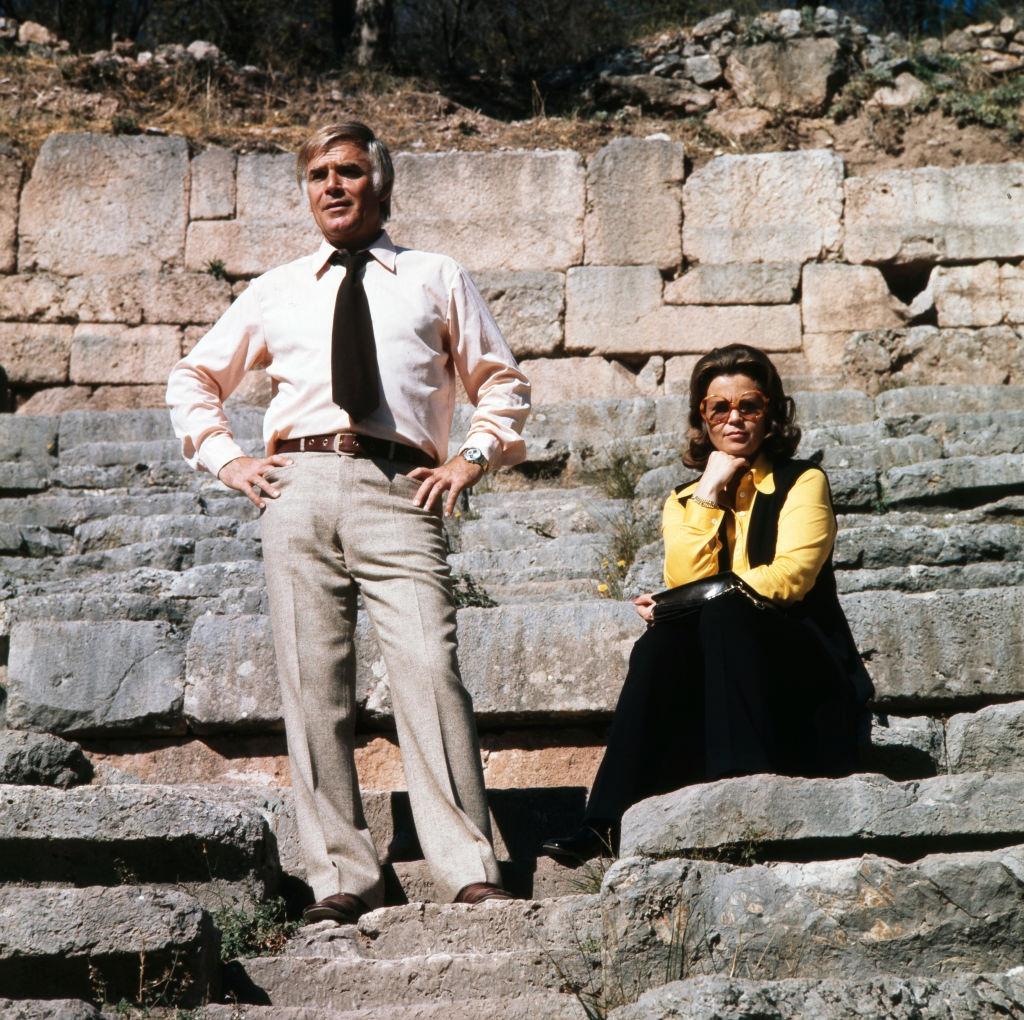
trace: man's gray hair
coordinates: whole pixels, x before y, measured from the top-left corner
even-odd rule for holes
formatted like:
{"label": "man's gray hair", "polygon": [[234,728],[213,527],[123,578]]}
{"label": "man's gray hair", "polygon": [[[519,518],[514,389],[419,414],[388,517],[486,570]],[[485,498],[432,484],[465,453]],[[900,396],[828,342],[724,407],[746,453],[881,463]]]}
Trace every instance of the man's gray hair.
{"label": "man's gray hair", "polygon": [[392,192],[394,180],[394,168],[388,148],[367,125],[357,121],[349,121],[328,124],[321,127],[304,142],[298,151],[296,173],[299,186],[304,188],[309,163],[336,143],[346,141],[357,145],[367,154],[371,167],[371,178],[375,193],[380,201],[381,223],[390,218]]}

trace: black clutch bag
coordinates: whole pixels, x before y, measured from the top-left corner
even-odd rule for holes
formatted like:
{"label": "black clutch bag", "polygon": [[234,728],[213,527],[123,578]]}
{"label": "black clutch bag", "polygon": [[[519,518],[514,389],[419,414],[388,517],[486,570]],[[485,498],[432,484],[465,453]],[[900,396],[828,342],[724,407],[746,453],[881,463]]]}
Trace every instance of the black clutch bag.
{"label": "black clutch bag", "polygon": [[760,609],[769,609],[772,605],[732,571],[727,571],[654,594],[653,623],[667,622],[687,616],[701,609],[707,602],[733,592],[740,593]]}

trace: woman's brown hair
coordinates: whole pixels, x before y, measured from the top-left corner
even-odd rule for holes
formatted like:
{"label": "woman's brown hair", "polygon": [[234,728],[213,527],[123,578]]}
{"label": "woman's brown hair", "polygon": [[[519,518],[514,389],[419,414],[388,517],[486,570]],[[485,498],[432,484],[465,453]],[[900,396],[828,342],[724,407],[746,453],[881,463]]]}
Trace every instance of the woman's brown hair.
{"label": "woman's brown hair", "polygon": [[762,449],[773,459],[788,458],[794,454],[800,442],[801,430],[794,424],[795,408],[793,400],[785,395],[778,371],[765,353],[746,344],[732,344],[713,349],[696,363],[691,376],[689,396],[688,444],[683,453],[683,461],[688,467],[703,470],[714,448],[706,425],[700,413],[700,406],[711,381],[718,376],[743,374],[753,379],[768,398],[765,423],[766,433]]}

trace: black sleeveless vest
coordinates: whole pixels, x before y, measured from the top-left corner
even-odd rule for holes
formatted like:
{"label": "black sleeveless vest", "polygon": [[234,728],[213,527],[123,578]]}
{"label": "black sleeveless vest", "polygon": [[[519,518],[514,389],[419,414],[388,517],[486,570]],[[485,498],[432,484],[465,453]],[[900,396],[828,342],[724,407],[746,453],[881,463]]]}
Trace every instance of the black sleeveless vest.
{"label": "black sleeveless vest", "polygon": [[[789,606],[779,607],[781,612],[808,627],[821,641],[841,672],[851,684],[860,703],[864,704],[874,696],[874,687],[857,650],[844,613],[839,602],[833,565],[833,550],[830,549],[828,558],[822,567],[812,588],[802,600]],[[775,490],[771,493],[758,491],[754,500],[747,537],[747,558],[751,567],[768,564],[775,558],[779,517],[788,494],[799,477],[809,470],[824,471],[811,461],[786,458],[773,463],[772,468]],[[731,570],[730,556],[724,537],[719,558],[719,571]],[[681,495],[684,486],[679,486],[675,491],[681,503],[685,504],[690,497]]]}

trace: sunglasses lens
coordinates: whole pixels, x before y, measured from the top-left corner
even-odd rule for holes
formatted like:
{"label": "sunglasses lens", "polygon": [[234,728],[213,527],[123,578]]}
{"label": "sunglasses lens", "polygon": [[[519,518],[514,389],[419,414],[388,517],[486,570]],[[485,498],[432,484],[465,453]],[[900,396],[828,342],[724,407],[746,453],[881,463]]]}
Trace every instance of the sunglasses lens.
{"label": "sunglasses lens", "polygon": [[738,403],[737,409],[741,417],[748,420],[755,419],[761,416],[764,412],[766,408],[766,403],[764,399],[756,394],[748,397],[743,397]]}
{"label": "sunglasses lens", "polygon": [[711,400],[706,404],[705,411],[706,416],[709,421],[714,424],[718,424],[726,420],[729,416],[731,410],[731,406],[729,402],[719,398]]}

